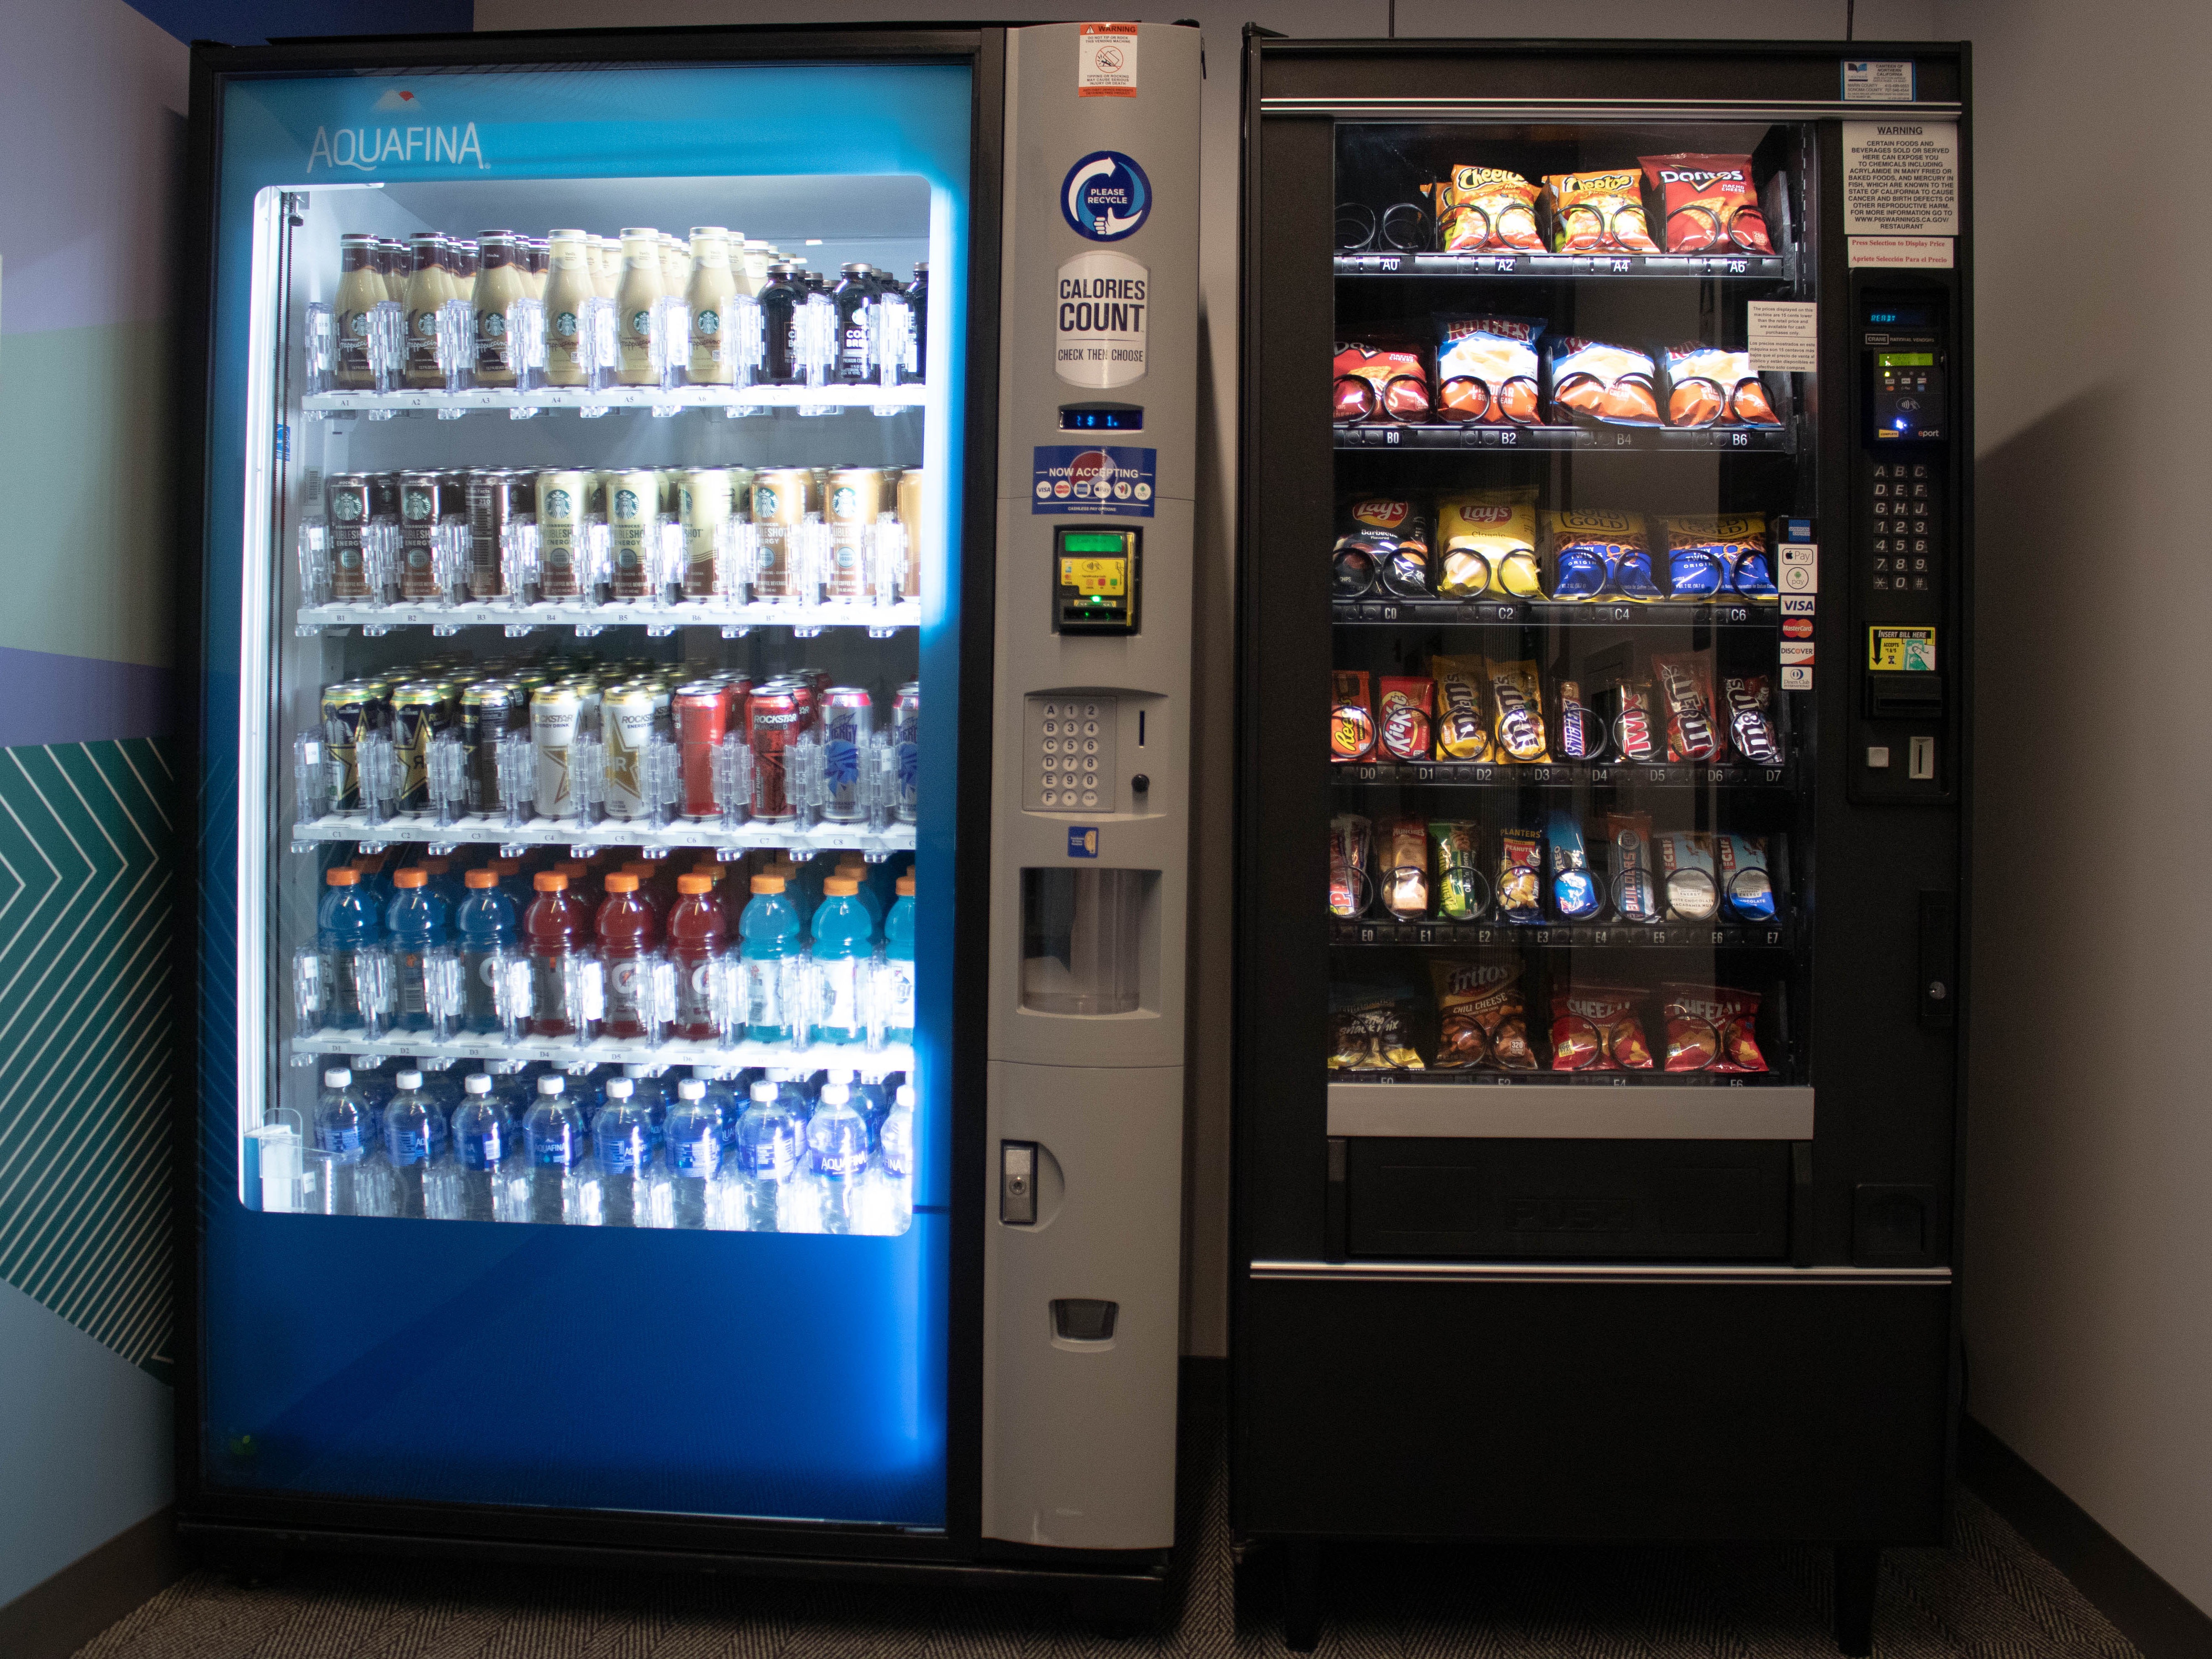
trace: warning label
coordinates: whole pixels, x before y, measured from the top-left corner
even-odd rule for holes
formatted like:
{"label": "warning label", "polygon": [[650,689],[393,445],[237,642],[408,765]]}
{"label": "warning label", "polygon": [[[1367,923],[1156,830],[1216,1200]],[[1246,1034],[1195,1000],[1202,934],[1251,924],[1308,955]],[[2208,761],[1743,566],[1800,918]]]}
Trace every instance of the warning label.
{"label": "warning label", "polygon": [[1078,93],[1079,97],[1133,97],[1137,95],[1139,27],[1135,22],[1094,22],[1081,24],[1078,55],[1079,82]]}
{"label": "warning label", "polygon": [[1954,123],[1929,122],[1847,122],[1843,124],[1846,233],[1913,236],[1954,236],[1957,234],[1958,171],[1957,131]]}

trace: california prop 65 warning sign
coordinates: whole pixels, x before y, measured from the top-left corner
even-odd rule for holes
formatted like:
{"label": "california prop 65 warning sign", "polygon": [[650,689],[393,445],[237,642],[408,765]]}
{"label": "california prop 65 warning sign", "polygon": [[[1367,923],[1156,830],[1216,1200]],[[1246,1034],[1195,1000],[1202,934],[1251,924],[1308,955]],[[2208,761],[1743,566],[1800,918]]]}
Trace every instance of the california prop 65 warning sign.
{"label": "california prop 65 warning sign", "polygon": [[1153,517],[1157,453],[1155,449],[1097,446],[1036,446],[1034,450],[1032,514]]}
{"label": "california prop 65 warning sign", "polygon": [[1148,331],[1148,270],[1140,262],[1122,254],[1098,251],[1074,256],[1058,268],[1054,298],[1055,372],[1062,380],[1089,389],[1124,386],[1146,374]]}

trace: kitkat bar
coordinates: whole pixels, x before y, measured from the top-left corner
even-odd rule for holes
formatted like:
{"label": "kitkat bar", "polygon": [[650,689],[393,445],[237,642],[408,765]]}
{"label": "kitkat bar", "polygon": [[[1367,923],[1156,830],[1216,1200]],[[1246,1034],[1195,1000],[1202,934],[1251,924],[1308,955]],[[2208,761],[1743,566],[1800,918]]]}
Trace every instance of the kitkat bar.
{"label": "kitkat bar", "polygon": [[1385,677],[1380,679],[1379,741],[1383,756],[1401,762],[1422,762],[1431,758],[1433,682],[1425,677]]}
{"label": "kitkat bar", "polygon": [[1740,155],[1681,154],[1640,158],[1650,213],[1660,218],[1660,242],[1669,253],[1771,253],[1773,250],[1753,181],[1751,156]]}

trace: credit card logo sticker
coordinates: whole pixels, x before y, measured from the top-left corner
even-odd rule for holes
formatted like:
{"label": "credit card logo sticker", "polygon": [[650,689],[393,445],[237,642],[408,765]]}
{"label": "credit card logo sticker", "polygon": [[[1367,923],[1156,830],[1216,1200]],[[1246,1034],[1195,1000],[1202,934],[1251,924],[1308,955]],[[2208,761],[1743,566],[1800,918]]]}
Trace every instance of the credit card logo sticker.
{"label": "credit card logo sticker", "polygon": [[1072,858],[1096,859],[1098,855],[1099,843],[1099,831],[1096,827],[1071,826],[1068,830],[1067,855]]}
{"label": "credit card logo sticker", "polygon": [[1153,517],[1157,450],[1119,447],[1038,446],[1034,447],[1032,514]]}
{"label": "credit card logo sticker", "polygon": [[1118,241],[1135,233],[1147,221],[1152,194],[1144,171],[1133,159],[1119,152],[1108,150],[1091,153],[1078,161],[1066,176],[1060,198],[1064,217],[1070,227],[1089,240],[1103,242]]}

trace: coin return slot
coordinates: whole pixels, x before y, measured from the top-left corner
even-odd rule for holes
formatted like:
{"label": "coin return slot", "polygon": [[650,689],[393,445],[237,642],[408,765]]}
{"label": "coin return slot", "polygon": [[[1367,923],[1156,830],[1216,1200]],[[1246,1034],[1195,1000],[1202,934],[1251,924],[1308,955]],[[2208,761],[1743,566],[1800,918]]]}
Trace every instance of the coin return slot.
{"label": "coin return slot", "polygon": [[1085,1298],[1054,1299],[1051,1304],[1055,1336],[1063,1341],[1103,1342],[1112,1340],[1118,1317],[1118,1304],[1113,1301]]}
{"label": "coin return slot", "polygon": [[1934,749],[1936,741],[1932,736],[1914,736],[1909,739],[1908,778],[1913,781],[1932,781],[1935,776]]}

